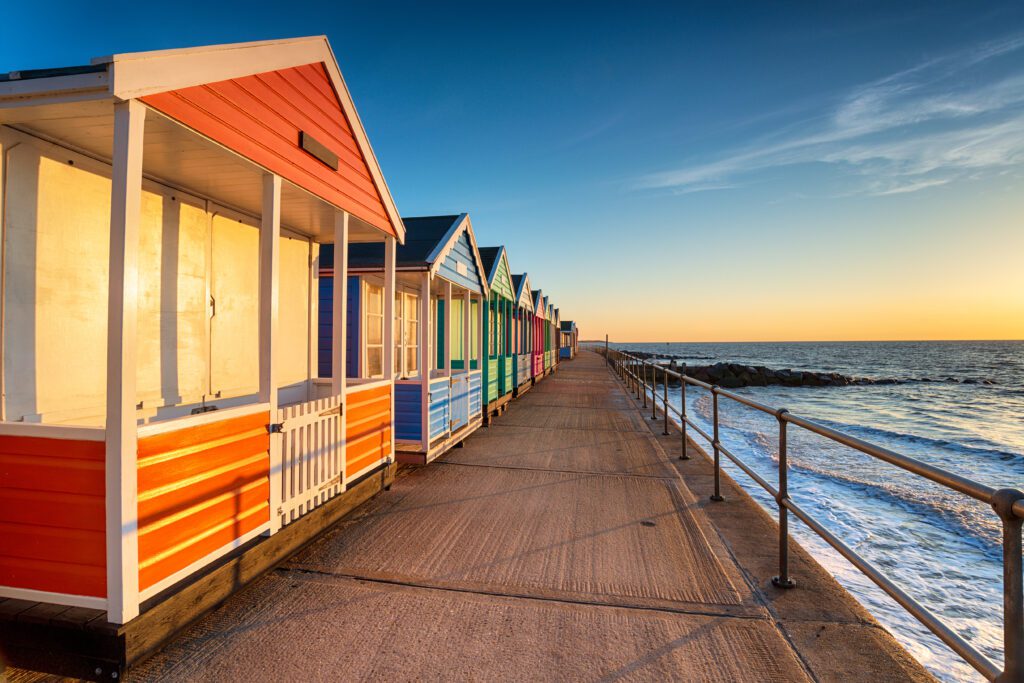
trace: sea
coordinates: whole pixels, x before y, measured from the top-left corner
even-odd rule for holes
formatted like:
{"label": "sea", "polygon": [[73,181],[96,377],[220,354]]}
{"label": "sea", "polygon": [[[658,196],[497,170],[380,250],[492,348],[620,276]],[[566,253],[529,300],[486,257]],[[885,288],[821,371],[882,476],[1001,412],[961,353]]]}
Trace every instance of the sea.
{"label": "sea", "polygon": [[[691,366],[727,362],[876,379],[894,379],[898,383],[823,387],[749,387],[733,390],[765,404],[806,417],[859,438],[997,488],[1024,487],[1024,341],[935,342],[713,343],[613,343],[614,348],[675,356]],[[792,425],[788,433],[789,491],[796,502],[992,660],[1002,663],[1002,573],[1001,524],[989,506]],[[793,537],[816,557],[920,662],[942,681],[984,680],[976,672],[808,528],[790,516]],[[777,481],[777,423],[775,418],[732,401],[719,400],[721,441],[774,485]],[[712,404],[707,390],[687,388],[687,414],[710,433]],[[774,500],[724,457],[724,468],[768,511],[776,512]],[[670,401],[679,409],[681,391],[670,387]]]}

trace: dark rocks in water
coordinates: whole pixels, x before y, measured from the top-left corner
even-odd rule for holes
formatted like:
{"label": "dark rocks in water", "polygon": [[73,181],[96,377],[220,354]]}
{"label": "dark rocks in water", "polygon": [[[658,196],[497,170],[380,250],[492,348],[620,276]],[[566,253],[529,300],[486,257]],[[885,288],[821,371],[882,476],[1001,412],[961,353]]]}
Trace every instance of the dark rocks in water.
{"label": "dark rocks in water", "polygon": [[[748,386],[829,387],[875,385],[892,385],[910,382],[942,382],[991,385],[996,383],[991,380],[967,378],[962,380],[951,377],[943,379],[921,378],[868,378],[847,376],[836,372],[815,372],[794,370],[790,368],[778,369],[734,363],[718,362],[711,365],[690,365],[680,362],[684,357],[655,353],[626,351],[632,355],[645,360],[660,361],[662,365],[675,372],[683,372],[696,380],[726,388],[739,388]],[[674,379],[670,377],[670,384],[678,384]]]}
{"label": "dark rocks in water", "polygon": [[[778,385],[795,387],[802,386],[846,386],[853,385],[895,383],[895,380],[877,380],[850,377],[835,373],[823,373],[796,371],[788,368],[777,370],[763,366],[755,366],[732,363],[718,362],[711,365],[690,366],[677,362],[680,358],[642,352],[628,352],[637,357],[645,360],[670,361],[663,366],[675,372],[683,371],[689,376],[697,380],[729,389],[750,386]],[[671,377],[670,384],[678,384]]]}

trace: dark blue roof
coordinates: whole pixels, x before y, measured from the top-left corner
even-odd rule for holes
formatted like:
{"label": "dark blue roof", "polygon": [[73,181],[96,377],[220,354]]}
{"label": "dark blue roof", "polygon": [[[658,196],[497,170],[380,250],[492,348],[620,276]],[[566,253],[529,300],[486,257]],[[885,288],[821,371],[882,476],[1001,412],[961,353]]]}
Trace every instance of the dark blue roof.
{"label": "dark blue roof", "polygon": [[[396,253],[396,266],[402,268],[429,266],[427,259],[458,219],[459,215],[413,217],[402,219],[406,229],[406,242],[398,247]],[[348,266],[353,269],[382,268],[384,260],[384,242],[374,243],[350,243],[348,250]],[[323,245],[321,249],[321,267],[330,267],[333,262],[333,245]]]}
{"label": "dark blue roof", "polygon": [[484,276],[489,280],[492,271],[495,263],[501,251],[502,247],[484,247],[478,249],[484,270]]}
{"label": "dark blue roof", "polygon": [[560,328],[562,332],[571,332],[575,324],[573,321],[561,321]]}

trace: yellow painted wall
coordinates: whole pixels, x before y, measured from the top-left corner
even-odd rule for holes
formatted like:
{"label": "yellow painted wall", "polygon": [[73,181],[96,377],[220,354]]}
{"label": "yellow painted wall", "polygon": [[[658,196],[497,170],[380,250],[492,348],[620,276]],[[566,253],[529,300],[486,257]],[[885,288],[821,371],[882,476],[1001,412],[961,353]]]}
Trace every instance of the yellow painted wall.
{"label": "yellow painted wall", "polygon": [[311,258],[310,241],[282,236],[280,243],[279,328],[276,362],[279,386],[286,386],[310,379],[309,275]]}
{"label": "yellow painted wall", "polygon": [[[62,151],[55,157],[42,144],[23,143],[10,150],[7,177],[4,238],[6,251],[3,372],[5,419],[102,426],[105,412],[106,346],[110,184],[108,168]],[[222,398],[252,394],[258,389],[258,229],[255,222],[219,211],[207,212],[204,202],[148,182],[142,200],[139,254],[138,363],[138,399],[144,402],[139,418],[182,412],[172,406],[191,406],[220,390]],[[309,241],[281,237],[279,387],[309,379]],[[210,295],[216,302],[216,314],[211,317]]]}

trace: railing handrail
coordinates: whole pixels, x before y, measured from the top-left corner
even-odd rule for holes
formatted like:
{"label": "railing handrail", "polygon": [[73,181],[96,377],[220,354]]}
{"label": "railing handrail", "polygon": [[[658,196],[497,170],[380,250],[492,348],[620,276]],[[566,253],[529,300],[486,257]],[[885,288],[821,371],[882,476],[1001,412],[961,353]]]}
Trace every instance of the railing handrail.
{"label": "railing handrail", "polygon": [[[969,664],[990,680],[1024,682],[1024,586],[1022,562],[1021,529],[1024,518],[1024,493],[1012,488],[995,489],[965,477],[849,435],[783,409],[777,409],[736,393],[623,351],[606,347],[597,349],[642,401],[645,410],[649,388],[652,404],[652,419],[657,419],[657,372],[662,373],[664,434],[669,435],[669,413],[676,414],[682,439],[681,459],[686,459],[687,427],[692,429],[712,445],[714,466],[714,501],[723,500],[720,488],[720,454],[728,458],[775,499],[779,510],[779,573],[772,582],[781,589],[796,586],[788,574],[788,511],[793,513]],[[990,660],[795,503],[788,495],[787,429],[790,423],[991,506],[1000,518],[1003,528],[1004,606],[1004,667],[1002,671]],[[779,425],[779,487],[774,487],[721,443],[719,436],[718,401],[720,395],[776,418]],[[686,415],[686,385],[703,388],[711,392],[713,405],[713,434],[709,434]],[[679,380],[682,393],[681,410],[668,403],[668,377]],[[651,370],[651,381],[648,385],[648,366]]]}

